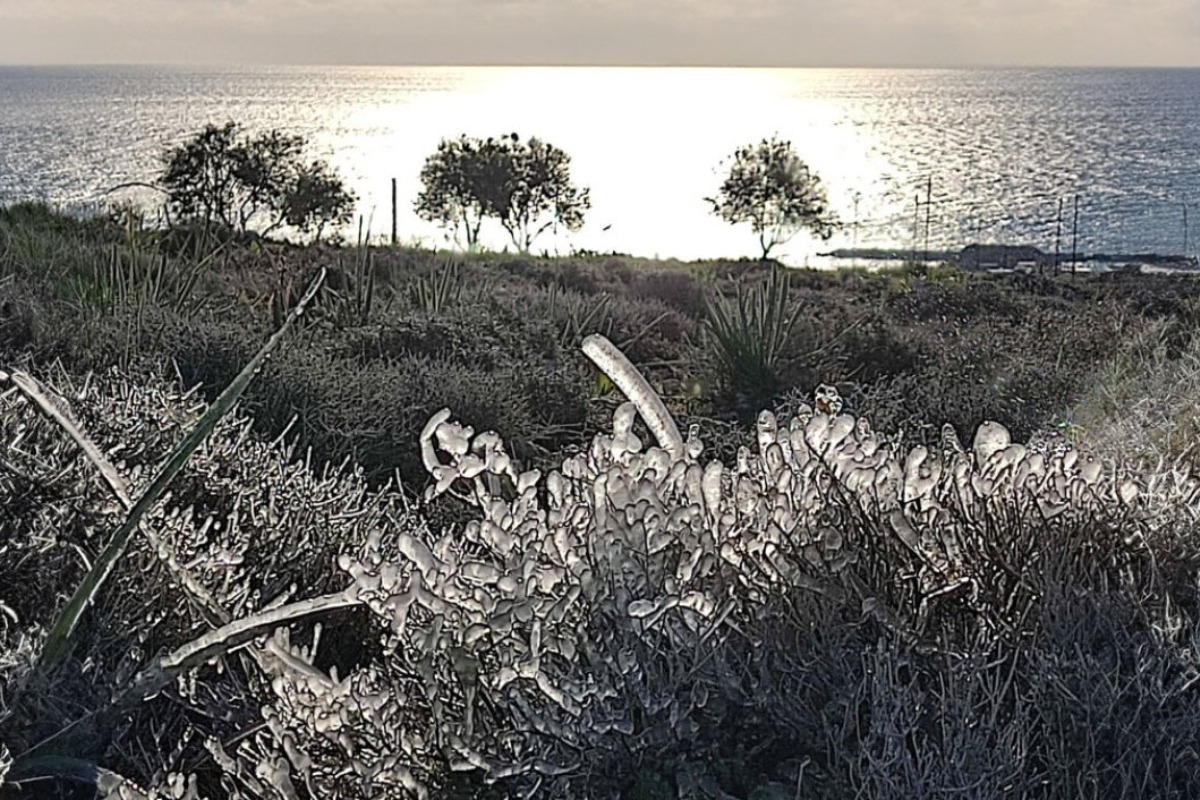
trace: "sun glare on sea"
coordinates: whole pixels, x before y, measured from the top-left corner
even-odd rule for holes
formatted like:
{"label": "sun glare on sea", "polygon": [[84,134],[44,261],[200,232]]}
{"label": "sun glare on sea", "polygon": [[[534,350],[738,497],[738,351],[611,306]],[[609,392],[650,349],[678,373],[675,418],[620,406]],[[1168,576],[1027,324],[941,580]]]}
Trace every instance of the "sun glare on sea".
{"label": "sun glare on sea", "polygon": [[[748,230],[714,223],[706,197],[714,195],[722,179],[722,164],[736,148],[775,134],[791,140],[799,153],[822,178],[832,204],[847,226],[834,242],[815,242],[802,234],[779,252],[794,263],[831,246],[850,246],[859,223],[878,215],[885,191],[875,178],[889,167],[867,131],[856,125],[844,102],[826,96],[831,77],[819,71],[694,68],[392,68],[395,79],[383,89],[336,109],[324,109],[338,140],[336,159],[364,189],[362,207],[374,218],[373,231],[386,230],[390,213],[390,179],[396,177],[401,230],[431,242],[444,241],[442,232],[412,215],[411,200],[420,190],[420,167],[442,138],[503,135],[538,136],[570,154],[575,183],[591,188],[592,207],[586,227],[568,240],[545,241],[546,248],[564,253],[569,247],[655,255],[669,238],[673,255],[685,258],[744,255],[754,253],[754,237]],[[503,245],[503,234],[492,231],[494,244]]]}
{"label": "sun glare on sea", "polygon": [[[358,197],[355,212],[374,239],[390,234],[392,182],[396,181],[396,226],[401,243],[447,245],[444,230],[414,215],[422,165],[444,137],[537,136],[569,154],[574,182],[591,190],[592,207],[580,232],[539,238],[534,249],[565,253],[575,249],[690,258],[752,256],[758,251],[753,232],[715,218],[705,200],[721,185],[723,161],[738,147],[775,135],[788,140],[821,179],[843,227],[828,243],[801,234],[777,253],[786,264],[807,264],[814,254],[838,248],[954,249],[971,242],[1032,244],[1048,251],[1062,245],[1066,230],[1081,249],[1104,253],[1195,251],[1198,144],[1194,70],[897,70],[377,67],[231,67],[227,68],[88,67],[20,70],[20,80],[0,80],[0,201],[38,198],[88,214],[112,201],[132,201],[159,210],[162,197],[145,186],[158,180],[162,154],[209,125],[235,121],[251,134],[275,129],[304,137],[312,157],[328,161]],[[496,226],[484,231],[483,246],[502,249],[509,238]],[[339,233],[353,240],[357,221]]]}

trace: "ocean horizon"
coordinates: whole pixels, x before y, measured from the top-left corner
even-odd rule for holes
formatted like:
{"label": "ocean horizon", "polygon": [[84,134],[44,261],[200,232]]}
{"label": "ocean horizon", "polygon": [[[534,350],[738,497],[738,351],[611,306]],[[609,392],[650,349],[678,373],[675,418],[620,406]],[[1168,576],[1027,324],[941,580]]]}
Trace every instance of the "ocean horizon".
{"label": "ocean horizon", "polygon": [[[451,243],[440,229],[414,216],[420,166],[442,138],[517,134],[545,139],[570,154],[575,183],[591,188],[592,205],[583,231],[535,241],[534,251],[563,254],[578,250],[685,259],[754,256],[755,235],[712,216],[705,200],[720,184],[722,163],[737,147],[775,134],[790,140],[824,183],[843,228],[826,243],[801,234],[778,252],[782,261],[797,266],[819,261],[818,253],[838,248],[955,250],[971,242],[1017,244],[1086,252],[1194,254],[1194,204],[1200,196],[1200,70],[1140,68],[794,69],[699,67],[227,67],[105,66],[0,66],[0,204],[33,199],[75,211],[95,210],[112,201],[133,201],[154,209],[162,200],[145,189],[110,190],[119,184],[154,181],[164,152],[208,124],[236,120],[252,132],[274,128],[306,136],[313,155],[328,159],[359,197],[357,212],[376,240],[391,232],[391,180],[396,179],[401,242],[440,247]],[[507,240],[498,227],[484,232],[483,245],[502,249]]]}

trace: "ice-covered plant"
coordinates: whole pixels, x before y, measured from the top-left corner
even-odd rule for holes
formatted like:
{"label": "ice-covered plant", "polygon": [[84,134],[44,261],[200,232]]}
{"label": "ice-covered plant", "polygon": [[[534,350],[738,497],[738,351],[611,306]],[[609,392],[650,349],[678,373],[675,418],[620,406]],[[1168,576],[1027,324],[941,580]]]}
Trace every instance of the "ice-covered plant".
{"label": "ice-covered plant", "polygon": [[[697,786],[696,757],[783,708],[812,665],[797,663],[785,648],[831,618],[848,622],[880,644],[931,657],[997,641],[1015,649],[1035,634],[1042,602],[1060,586],[1140,590],[1157,586],[1146,542],[1166,520],[1163,504],[1120,471],[1070,448],[1035,453],[992,422],[980,426],[967,449],[949,429],[940,448],[910,447],[846,413],[828,386],[785,423],[765,412],[758,417],[755,449],[743,448],[731,464],[706,458],[695,428],[682,435],[655,392],[609,341],[592,335],[583,351],[631,401],[616,410],[611,429],[546,473],[521,469],[495,433],[474,431],[443,410],[430,419],[419,439],[430,481],[426,502],[454,495],[474,510],[463,527],[432,531],[411,508],[364,494],[359,483],[316,480],[305,465],[270,467],[268,450],[232,434],[194,454],[204,480],[175,486],[197,503],[152,517],[158,552],[140,554],[147,569],[187,575],[172,594],[197,604],[210,630],[188,633],[155,658],[135,660],[114,707],[125,714],[158,690],[170,690],[205,715],[237,705],[234,733],[200,737],[229,797],[423,797],[450,784],[453,772],[478,773],[564,796],[607,796],[620,788],[604,778],[681,754],[679,786]],[[328,554],[305,543],[309,526],[346,534],[337,567],[298,568],[237,532],[241,524],[266,533],[273,550]],[[324,643],[342,633],[327,613],[357,614],[353,628],[366,638],[348,655]],[[289,587],[255,570],[260,559],[298,583]],[[1139,594],[1150,610],[1163,599],[1150,591]],[[248,641],[247,659],[230,657]]]}
{"label": "ice-covered plant", "polygon": [[[702,461],[703,446],[692,430],[685,439],[640,376],[606,340],[594,335],[583,349],[633,401],[616,410],[612,430],[547,474],[520,470],[497,437],[454,422],[448,410],[433,416],[420,439],[432,480],[428,499],[451,493],[476,507],[477,519],[427,540],[404,534],[389,547],[377,538],[356,558],[343,558],[359,596],[388,626],[387,650],[417,660],[433,725],[418,741],[438,741],[463,768],[482,767],[494,778],[520,773],[567,782],[598,767],[608,753],[658,751],[697,736],[709,697],[738,695],[744,642],[762,634],[762,620],[778,618],[780,604],[827,604],[854,609],[911,645],[928,647],[942,635],[997,636],[1018,634],[1046,584],[1072,570],[1121,576],[1138,553],[1139,487],[1107,467],[1074,451],[1033,455],[995,422],[980,426],[968,451],[949,430],[942,453],[904,446],[849,415],[804,408],[784,426],[766,411],[758,417],[756,453],[744,448],[734,465]],[[928,629],[938,609],[959,620],[957,628]],[[656,441],[644,443],[636,429],[639,415]]]}

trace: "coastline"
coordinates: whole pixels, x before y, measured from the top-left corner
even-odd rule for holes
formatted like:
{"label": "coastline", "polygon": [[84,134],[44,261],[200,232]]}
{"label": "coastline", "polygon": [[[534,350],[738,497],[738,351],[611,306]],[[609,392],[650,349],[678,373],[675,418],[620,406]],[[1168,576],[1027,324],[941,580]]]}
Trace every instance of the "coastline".
{"label": "coastline", "polygon": [[[1131,273],[1148,272],[1178,274],[1200,274],[1200,261],[1197,257],[1180,254],[1149,252],[1120,253],[1106,252],[1055,255],[1027,245],[990,245],[970,244],[959,250],[929,250],[890,248],[840,248],[817,254],[834,268],[852,266],[863,260],[876,265],[876,269],[899,267],[909,263],[950,265],[976,272],[1003,274],[1013,272],[1077,272],[1095,274],[1114,272]],[[987,249],[992,257],[984,259],[970,257],[974,248]]]}

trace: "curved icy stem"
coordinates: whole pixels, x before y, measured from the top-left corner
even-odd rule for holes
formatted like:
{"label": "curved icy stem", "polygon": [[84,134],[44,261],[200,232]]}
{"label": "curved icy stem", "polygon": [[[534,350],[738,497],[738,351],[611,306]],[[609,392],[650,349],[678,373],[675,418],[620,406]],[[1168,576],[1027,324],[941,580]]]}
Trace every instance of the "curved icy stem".
{"label": "curved icy stem", "polygon": [[47,417],[59,425],[75,442],[94,466],[116,497],[127,510],[133,506],[125,481],[92,440],[84,433],[67,408],[30,375],[20,371],[9,373],[0,372],[0,384],[9,381]]}
{"label": "curved icy stem", "polygon": [[674,421],[659,396],[621,351],[601,334],[591,334],[582,341],[582,351],[625,395],[634,405],[661,447],[675,459],[682,459],[685,453],[684,442]]}
{"label": "curved icy stem", "polygon": [[20,754],[14,762],[14,771],[41,758],[51,744],[57,742],[84,723],[95,720],[107,720],[103,723],[91,722],[100,729],[105,729],[116,716],[126,713],[129,708],[148,699],[186,672],[197,668],[212,659],[225,654],[241,645],[288,623],[318,614],[359,604],[360,600],[349,590],[295,602],[281,607],[269,609],[233,621],[156,658],[136,674],[127,688],[114,698],[107,707],[89,712]]}
{"label": "curved icy stem", "polygon": [[155,660],[136,675],[121,699],[125,702],[140,702],[168,685],[180,675],[228,652],[233,648],[285,624],[306,617],[359,604],[361,602],[352,592],[344,591],[296,602],[241,618],[208,633]]}
{"label": "curved icy stem", "polygon": [[[97,470],[104,481],[127,515],[136,504],[130,494],[128,485],[117,469],[79,425],[64,402],[30,375],[19,371],[10,374],[0,371],[0,386],[9,381],[38,409],[67,433]],[[222,609],[198,581],[184,568],[169,557],[161,559],[178,584],[198,605],[208,621],[215,627],[230,621],[230,615]],[[160,540],[147,526],[139,526],[155,552],[161,552]]]}
{"label": "curved icy stem", "polygon": [[133,800],[150,800],[150,796],[122,775],[99,766],[91,761],[60,755],[45,755],[23,760],[15,764],[8,776],[9,783],[15,786],[50,779],[59,779],[94,787],[99,797],[129,798]]}

